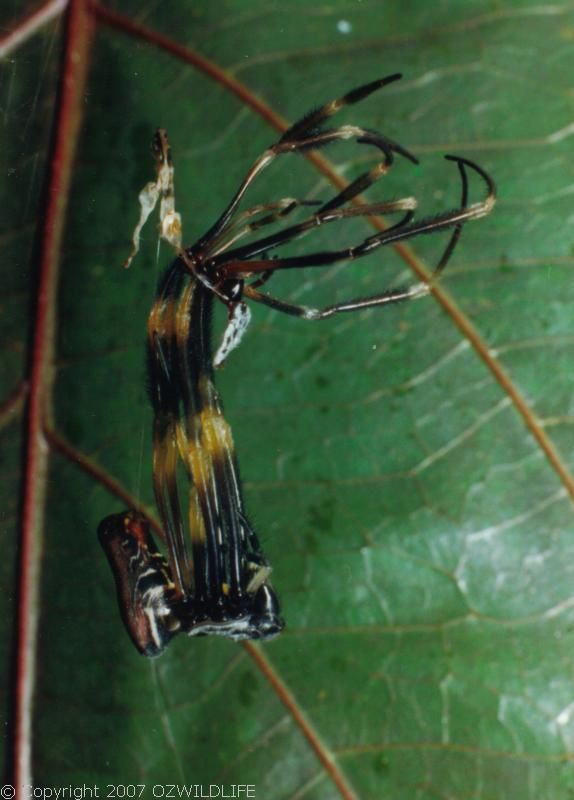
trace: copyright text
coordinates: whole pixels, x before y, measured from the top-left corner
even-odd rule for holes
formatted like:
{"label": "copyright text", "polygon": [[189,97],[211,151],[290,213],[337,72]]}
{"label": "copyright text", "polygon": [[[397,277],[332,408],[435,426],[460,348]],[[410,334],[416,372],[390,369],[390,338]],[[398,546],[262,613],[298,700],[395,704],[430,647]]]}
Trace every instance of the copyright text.
{"label": "copyright text", "polygon": [[257,797],[255,784],[166,784],[105,784],[101,786],[94,784],[55,786],[23,786],[19,793],[13,785],[7,784],[0,787],[0,800],[62,800],[130,800],[253,800]]}

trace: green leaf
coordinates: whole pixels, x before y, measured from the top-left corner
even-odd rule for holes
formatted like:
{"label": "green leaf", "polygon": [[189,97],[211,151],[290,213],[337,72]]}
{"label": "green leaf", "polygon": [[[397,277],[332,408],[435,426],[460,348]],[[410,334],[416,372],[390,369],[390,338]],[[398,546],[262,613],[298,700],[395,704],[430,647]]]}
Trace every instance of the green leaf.
{"label": "green leaf", "polygon": [[[46,397],[49,456],[33,736],[35,782],[42,785],[145,784],[148,799],[155,784],[255,784],[258,798],[444,798],[567,800],[574,793],[572,671],[574,554],[571,469],[573,448],[571,350],[574,339],[572,99],[574,12],[571,2],[377,2],[202,2],[139,3],[123,0],[117,12],[206,58],[219,76],[107,24],[99,15],[76,155],[59,273],[53,395]],[[94,533],[101,517],[125,508],[110,484],[152,507],[150,411],[146,399],[143,341],[157,278],[172,256],[149,225],[140,254],[128,272],[121,269],[138,213],[137,192],[155,174],[148,144],[158,125],[168,129],[176,167],[176,192],[187,244],[203,233],[226,204],[254,159],[278,136],[253,102],[257,98],[288,121],[355,86],[400,70],[405,78],[342,114],[343,121],[383,131],[420,157],[418,169],[402,160],[367,196],[372,200],[414,195],[423,217],[458,204],[457,170],[441,156],[452,152],[478,161],[496,180],[500,196],[491,217],[468,225],[441,284],[452,304],[432,298],[309,324],[256,306],[251,328],[217,381],[234,434],[249,509],[270,560],[288,627],[282,637],[256,651],[224,640],[178,638],[158,661],[146,661],[135,652],[120,623],[111,575]],[[19,524],[25,409],[21,401],[31,351],[27,333],[38,326],[35,234],[46,205],[39,188],[48,165],[62,28],[54,21],[20,44],[2,64],[2,93],[6,134],[2,231],[3,311],[2,409],[3,521],[2,703],[9,714]],[[325,304],[417,280],[401,256],[389,250],[352,264],[273,277],[273,292],[294,303]],[[329,197],[333,190],[326,177],[303,157],[286,157],[256,184],[247,204],[290,196]],[[291,253],[342,246],[372,233],[358,220],[303,239]],[[369,149],[340,144],[323,152],[347,180],[376,161]],[[427,236],[412,249],[431,268],[445,239]],[[222,81],[227,74],[246,88],[242,98]]]}

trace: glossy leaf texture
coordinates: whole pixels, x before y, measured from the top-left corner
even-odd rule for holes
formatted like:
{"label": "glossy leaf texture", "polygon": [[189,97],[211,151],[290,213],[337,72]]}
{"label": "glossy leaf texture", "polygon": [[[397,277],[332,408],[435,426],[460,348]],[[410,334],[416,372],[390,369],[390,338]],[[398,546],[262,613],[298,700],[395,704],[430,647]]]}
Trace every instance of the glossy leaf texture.
{"label": "glossy leaf texture", "polygon": [[[447,798],[565,800],[573,794],[574,692],[574,534],[572,499],[574,292],[573,230],[574,7],[571,2],[410,1],[346,0],[318,3],[229,0],[221,3],[121,1],[107,7],[207,60],[214,74],[97,18],[57,286],[53,396],[46,398],[49,447],[32,751],[37,784],[111,784],[254,784],[260,798]],[[456,169],[441,157],[450,152],[476,160],[496,178],[500,197],[491,217],[468,225],[441,284],[442,296],[311,324],[256,307],[251,328],[218,377],[242,469],[248,507],[270,558],[288,626],[283,636],[255,652],[225,640],[179,638],[159,661],[146,661],[135,652],[120,624],[111,576],[95,535],[98,520],[125,507],[113,486],[152,508],[150,414],[146,398],[143,342],[156,281],[172,255],[149,227],[140,255],[128,272],[121,268],[137,216],[137,192],[154,174],[148,144],[157,126],[168,128],[174,153],[177,201],[189,244],[212,223],[257,155],[278,136],[255,101],[289,121],[356,86],[399,70],[405,78],[342,115],[343,120],[383,131],[420,157],[419,168],[402,161],[366,196],[372,200],[415,195],[423,216],[457,205],[459,190]],[[55,19],[18,46],[0,65],[5,137],[2,232],[2,548],[2,703],[9,723],[21,486],[25,388],[37,282],[35,245],[46,206],[42,196],[60,67],[61,19]],[[352,264],[273,277],[273,292],[296,303],[323,304],[418,280],[401,255],[389,250]],[[328,178],[304,157],[290,157],[275,165],[255,186],[248,205],[287,196],[327,198],[333,190]],[[373,151],[347,143],[321,152],[347,181],[376,161]],[[359,220],[302,239],[290,252],[341,246],[373,232]],[[431,268],[445,239],[427,237],[412,244],[418,258]],[[22,2],[2,12],[6,26],[28,11]],[[245,89],[241,98],[220,77],[228,74]]]}

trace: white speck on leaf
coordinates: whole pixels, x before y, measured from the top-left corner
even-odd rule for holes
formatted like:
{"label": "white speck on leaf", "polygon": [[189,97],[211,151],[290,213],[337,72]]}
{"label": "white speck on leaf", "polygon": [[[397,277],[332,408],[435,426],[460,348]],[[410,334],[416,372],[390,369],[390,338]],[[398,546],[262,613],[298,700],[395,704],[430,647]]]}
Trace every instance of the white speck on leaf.
{"label": "white speck on leaf", "polygon": [[337,22],[337,29],[339,33],[344,34],[349,34],[352,29],[352,25],[348,20],[342,19]]}

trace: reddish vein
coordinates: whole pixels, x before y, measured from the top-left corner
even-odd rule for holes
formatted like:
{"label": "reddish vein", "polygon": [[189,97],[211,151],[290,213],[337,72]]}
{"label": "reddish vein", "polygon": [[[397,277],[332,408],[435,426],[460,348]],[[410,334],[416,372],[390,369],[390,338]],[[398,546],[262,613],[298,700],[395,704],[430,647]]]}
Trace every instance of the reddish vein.
{"label": "reddish vein", "polygon": [[251,642],[244,642],[243,646],[272,687],[299,727],[323,766],[326,772],[337,787],[341,796],[346,800],[358,800],[355,792],[349,785],[337,765],[333,755],[329,752],[317,733],[303,714],[296,700],[259,647]]}
{"label": "reddish vein", "polygon": [[17,415],[21,413],[28,391],[28,383],[23,380],[12,393],[0,406],[0,430],[7,426]]}
{"label": "reddish vein", "polygon": [[60,94],[51,157],[45,218],[42,234],[30,376],[30,389],[27,423],[27,443],[20,553],[20,564],[18,638],[16,661],[15,710],[14,781],[18,787],[31,784],[32,713],[35,678],[39,601],[40,568],[48,460],[48,448],[44,433],[45,416],[49,413],[52,390],[52,370],[54,347],[54,312],[58,269],[65,215],[70,185],[74,152],[82,110],[92,27],[86,0],[71,0],[64,39],[64,58]]}
{"label": "reddish vein", "polygon": [[200,71],[212,78],[238,97],[248,106],[252,108],[276,129],[280,131],[284,130],[288,127],[284,119],[273,111],[266,103],[254,95],[246,86],[210,60],[174,41],[167,36],[132,20],[93,1],[92,9],[99,21],[136,38],[141,39],[163,51],[167,52],[176,58],[195,67]]}
{"label": "reddish vein", "polygon": [[[462,334],[471,344],[475,351],[512,402],[526,426],[544,453],[570,495],[574,500],[574,479],[554,444],[503,366],[493,355],[488,346],[475,327],[441,285],[435,285],[432,290],[435,298],[452,319]],[[218,82],[239,98],[281,133],[288,128],[288,123],[245,85],[208,59],[171,40],[166,36],[94,3],[94,10],[101,21],[132,36],[142,39],[181,60],[192,65]],[[408,245],[398,244],[394,248],[423,282],[429,283],[429,270]],[[336,187],[342,188],[347,184],[337,174],[329,161],[319,154],[311,153],[306,156]],[[385,224],[381,219],[370,217],[371,222],[377,230],[385,230]]]}
{"label": "reddish vein", "polygon": [[149,511],[138,499],[125,489],[121,483],[113,478],[110,474],[94,461],[77,449],[63,437],[49,426],[45,430],[46,438],[51,447],[62,454],[67,460],[76,464],[87,474],[106,488],[109,492],[117,497],[127,507],[135,510],[145,516],[151,526],[165,542],[166,537],[162,528],[156,519],[150,515]]}

